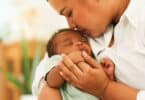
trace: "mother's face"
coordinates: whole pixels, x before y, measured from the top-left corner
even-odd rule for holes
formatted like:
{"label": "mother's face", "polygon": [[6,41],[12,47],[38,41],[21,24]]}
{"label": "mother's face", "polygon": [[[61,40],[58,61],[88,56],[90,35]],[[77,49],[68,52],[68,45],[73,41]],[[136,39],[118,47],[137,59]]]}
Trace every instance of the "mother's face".
{"label": "mother's face", "polygon": [[111,20],[110,14],[107,8],[105,7],[104,2],[101,1],[103,0],[48,0],[52,6],[57,12],[66,17],[69,24],[71,28],[77,27],[79,30],[84,31],[85,34],[94,38],[100,36],[102,34],[103,34]]}

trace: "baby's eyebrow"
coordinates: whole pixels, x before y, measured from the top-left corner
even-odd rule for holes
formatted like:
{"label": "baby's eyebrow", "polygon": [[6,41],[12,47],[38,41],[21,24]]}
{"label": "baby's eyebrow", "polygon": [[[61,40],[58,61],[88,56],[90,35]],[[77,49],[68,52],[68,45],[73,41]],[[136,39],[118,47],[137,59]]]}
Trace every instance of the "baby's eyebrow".
{"label": "baby's eyebrow", "polygon": [[64,42],[67,42],[72,40],[70,39],[64,39],[63,43]]}
{"label": "baby's eyebrow", "polygon": [[81,39],[82,42],[88,42],[88,40],[86,39]]}

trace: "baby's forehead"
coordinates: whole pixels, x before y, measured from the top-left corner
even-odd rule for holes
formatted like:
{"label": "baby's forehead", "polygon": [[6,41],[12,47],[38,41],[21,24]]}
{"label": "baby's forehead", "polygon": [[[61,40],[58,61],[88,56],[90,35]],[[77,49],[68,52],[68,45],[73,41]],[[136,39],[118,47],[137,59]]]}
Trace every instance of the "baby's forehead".
{"label": "baby's forehead", "polygon": [[76,34],[81,35],[81,33],[79,32],[69,30],[67,31],[59,32],[59,34],[66,34],[64,35],[68,34],[69,36],[69,34],[76,35]]}
{"label": "baby's forehead", "polygon": [[87,42],[87,38],[83,36],[80,32],[74,31],[70,31],[66,30],[68,31],[59,32],[57,33],[53,40],[54,45],[55,44],[59,44],[59,42],[63,42],[67,40],[67,41],[76,39],[83,40],[83,41],[86,40]]}
{"label": "baby's forehead", "polygon": [[84,37],[81,32],[75,31],[70,31],[72,30],[68,31],[59,32],[57,36],[59,37],[63,36],[67,36],[65,37],[72,35],[70,36],[80,37],[78,38],[83,38]]}

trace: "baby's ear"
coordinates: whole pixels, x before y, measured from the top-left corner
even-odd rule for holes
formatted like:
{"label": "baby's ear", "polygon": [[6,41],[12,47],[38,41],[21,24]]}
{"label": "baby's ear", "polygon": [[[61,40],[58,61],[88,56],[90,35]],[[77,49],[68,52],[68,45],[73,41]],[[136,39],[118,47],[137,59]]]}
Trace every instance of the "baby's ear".
{"label": "baby's ear", "polygon": [[76,64],[80,62],[83,62],[84,60],[82,56],[82,55],[81,51],[75,51],[73,52],[72,52],[68,55],[69,57],[73,62],[74,63]]}

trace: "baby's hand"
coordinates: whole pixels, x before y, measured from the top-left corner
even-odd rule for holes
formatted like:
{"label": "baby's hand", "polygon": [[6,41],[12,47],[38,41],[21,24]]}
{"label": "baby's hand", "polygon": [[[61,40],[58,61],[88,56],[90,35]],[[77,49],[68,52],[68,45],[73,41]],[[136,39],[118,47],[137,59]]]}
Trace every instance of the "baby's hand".
{"label": "baby's hand", "polygon": [[115,74],[114,76],[115,69],[115,65],[112,61],[112,60],[108,58],[104,58],[101,60],[101,64],[104,70],[104,71],[108,77],[109,79],[114,80],[115,80]]}
{"label": "baby's hand", "polygon": [[84,60],[82,56],[82,52],[80,51],[73,51],[75,52],[70,52],[72,53],[68,54],[69,58],[74,62],[72,63],[78,64],[79,62],[83,62]]}

